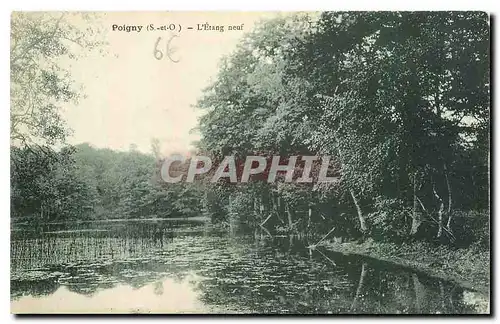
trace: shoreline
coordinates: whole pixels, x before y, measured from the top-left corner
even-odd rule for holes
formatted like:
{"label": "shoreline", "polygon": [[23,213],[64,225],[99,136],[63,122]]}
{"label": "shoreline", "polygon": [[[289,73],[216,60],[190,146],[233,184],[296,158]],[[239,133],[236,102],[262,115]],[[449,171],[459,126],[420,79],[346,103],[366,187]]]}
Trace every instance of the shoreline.
{"label": "shoreline", "polygon": [[[412,245],[405,244],[401,246],[391,243],[376,242],[371,240],[361,243],[350,242],[344,243],[336,243],[329,240],[319,245],[331,251],[347,254],[351,254],[369,257],[421,271],[431,276],[452,282],[462,287],[485,295],[490,297],[490,257],[488,251],[476,252],[469,248],[453,250],[447,247],[442,246],[436,251],[433,250],[431,245],[419,243]],[[472,258],[473,260],[464,261],[468,258]]]}

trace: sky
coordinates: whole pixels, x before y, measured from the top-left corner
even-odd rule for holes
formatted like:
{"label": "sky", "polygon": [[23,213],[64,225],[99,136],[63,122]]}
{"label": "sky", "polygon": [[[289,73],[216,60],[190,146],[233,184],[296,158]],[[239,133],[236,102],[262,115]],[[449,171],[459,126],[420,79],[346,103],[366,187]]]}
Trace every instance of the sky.
{"label": "sky", "polygon": [[[128,150],[131,144],[135,144],[140,151],[151,152],[151,140],[155,138],[159,139],[162,153],[166,155],[175,152],[186,152],[192,148],[191,143],[199,138],[199,135],[190,131],[197,125],[197,119],[204,112],[193,108],[203,89],[216,77],[219,63],[222,57],[231,53],[245,32],[249,32],[258,20],[273,17],[276,13],[238,12],[182,12],[105,13],[101,20],[104,38],[108,41],[107,54],[92,53],[76,61],[66,62],[77,85],[82,85],[85,97],[76,104],[67,104],[63,110],[63,117],[74,134],[67,140],[71,144],[87,142],[96,147],[123,150]],[[172,39],[170,47],[175,49],[171,56],[177,63],[170,60],[164,55],[159,61],[154,55],[155,44],[160,36],[158,47],[165,55],[167,43],[174,33],[179,36]],[[181,25],[181,32],[163,31],[159,30],[151,31],[146,30],[146,26],[153,23],[155,27],[172,24]],[[224,32],[216,31],[197,31],[198,26],[205,23],[215,26],[224,25]],[[140,32],[134,31],[127,32],[126,26],[144,26]],[[243,25],[243,30],[228,31],[227,25]],[[80,28],[90,27],[82,22]],[[121,26],[113,31],[113,25]],[[124,31],[118,31],[123,26]],[[188,30],[191,25],[194,29]]]}

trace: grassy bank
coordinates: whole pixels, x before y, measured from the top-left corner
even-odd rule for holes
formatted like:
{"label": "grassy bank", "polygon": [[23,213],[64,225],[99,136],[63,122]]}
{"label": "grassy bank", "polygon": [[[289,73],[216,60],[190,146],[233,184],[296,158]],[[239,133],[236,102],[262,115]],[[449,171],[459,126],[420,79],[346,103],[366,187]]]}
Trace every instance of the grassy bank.
{"label": "grassy bank", "polygon": [[326,242],[322,245],[331,250],[348,254],[356,254],[363,255],[417,269],[436,277],[455,282],[463,287],[478,291],[485,294],[489,294],[490,284],[490,255],[489,251],[482,251],[473,247],[469,248],[455,249],[445,246],[437,246],[427,243],[420,242],[397,245],[393,243],[376,242],[371,240],[360,243],[351,242],[345,243]]}

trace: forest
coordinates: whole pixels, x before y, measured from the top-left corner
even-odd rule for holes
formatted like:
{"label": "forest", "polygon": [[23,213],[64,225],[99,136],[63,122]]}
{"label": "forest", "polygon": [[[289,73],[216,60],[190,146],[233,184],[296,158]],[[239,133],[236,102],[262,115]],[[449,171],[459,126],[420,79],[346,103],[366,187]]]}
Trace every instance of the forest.
{"label": "forest", "polygon": [[214,217],[228,218],[255,227],[264,226],[291,232],[325,231],[333,227],[335,236],[397,241],[419,239],[450,243],[469,243],[479,240],[488,246],[489,218],[489,22],[486,13],[430,12],[326,12],[316,20],[309,15],[298,15],[264,22],[244,38],[234,53],[223,61],[216,81],[207,89],[197,106],[207,112],[200,120],[200,149],[217,157],[227,155],[246,156],[258,151],[265,155],[329,155],[335,157],[335,167],[342,180],[331,184],[300,185],[286,183],[268,184],[257,182],[236,186],[216,184],[208,188],[208,211]]}
{"label": "forest", "polygon": [[158,159],[152,154],[142,154],[132,145],[129,151],[124,152],[95,148],[85,143],[74,146],[68,146],[57,152],[41,148],[35,150],[28,147],[22,149],[14,147],[11,149],[12,171],[11,181],[12,185],[11,198],[12,217],[33,220],[40,222],[111,219],[190,217],[201,215],[200,203],[201,191],[188,183],[168,186],[156,176]]}
{"label": "forest", "polygon": [[[11,219],[38,222],[88,220],[115,218],[152,218],[206,216],[215,224],[305,235],[323,235],[328,233],[346,240],[412,241],[419,240],[448,244],[489,246],[490,78],[490,28],[488,15],[480,12],[325,12],[318,15],[297,13],[263,21],[243,37],[234,51],[222,60],[217,77],[198,100],[196,107],[204,112],[197,129],[200,135],[195,151],[220,159],[230,154],[243,159],[248,155],[279,156],[303,155],[332,157],[331,165],[340,182],[304,184],[254,181],[240,184],[218,183],[165,183],[158,175],[162,159],[158,140],[152,140],[150,153],[139,152],[132,144],[128,152],[96,148],[86,143],[55,149],[53,143],[65,137],[65,131],[51,102],[72,100],[75,95],[49,66],[46,71],[30,65],[29,57],[56,57],[65,53],[64,42],[56,40],[38,52],[22,52],[23,44],[11,49],[11,94],[13,105],[11,116],[11,138],[18,141],[11,149]],[[36,130],[35,136],[46,139],[43,145],[28,139],[23,123]],[[50,90],[43,91],[20,81],[26,73],[33,73],[33,82]],[[54,34],[43,26],[35,36]],[[59,30],[66,39],[73,30]],[[38,100],[26,101],[28,91]],[[19,19],[18,28],[14,32],[22,33],[22,23]]]}

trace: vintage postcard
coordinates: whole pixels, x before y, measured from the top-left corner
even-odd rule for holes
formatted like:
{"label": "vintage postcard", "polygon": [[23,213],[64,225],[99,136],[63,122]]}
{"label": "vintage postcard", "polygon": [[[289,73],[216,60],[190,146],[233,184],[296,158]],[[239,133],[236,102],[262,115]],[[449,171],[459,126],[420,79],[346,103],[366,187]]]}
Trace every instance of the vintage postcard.
{"label": "vintage postcard", "polygon": [[358,314],[490,314],[490,15],[484,12],[468,11],[190,12],[166,11],[162,12],[15,12],[11,13],[10,74],[10,307],[13,314],[320,314],[335,315]]}

